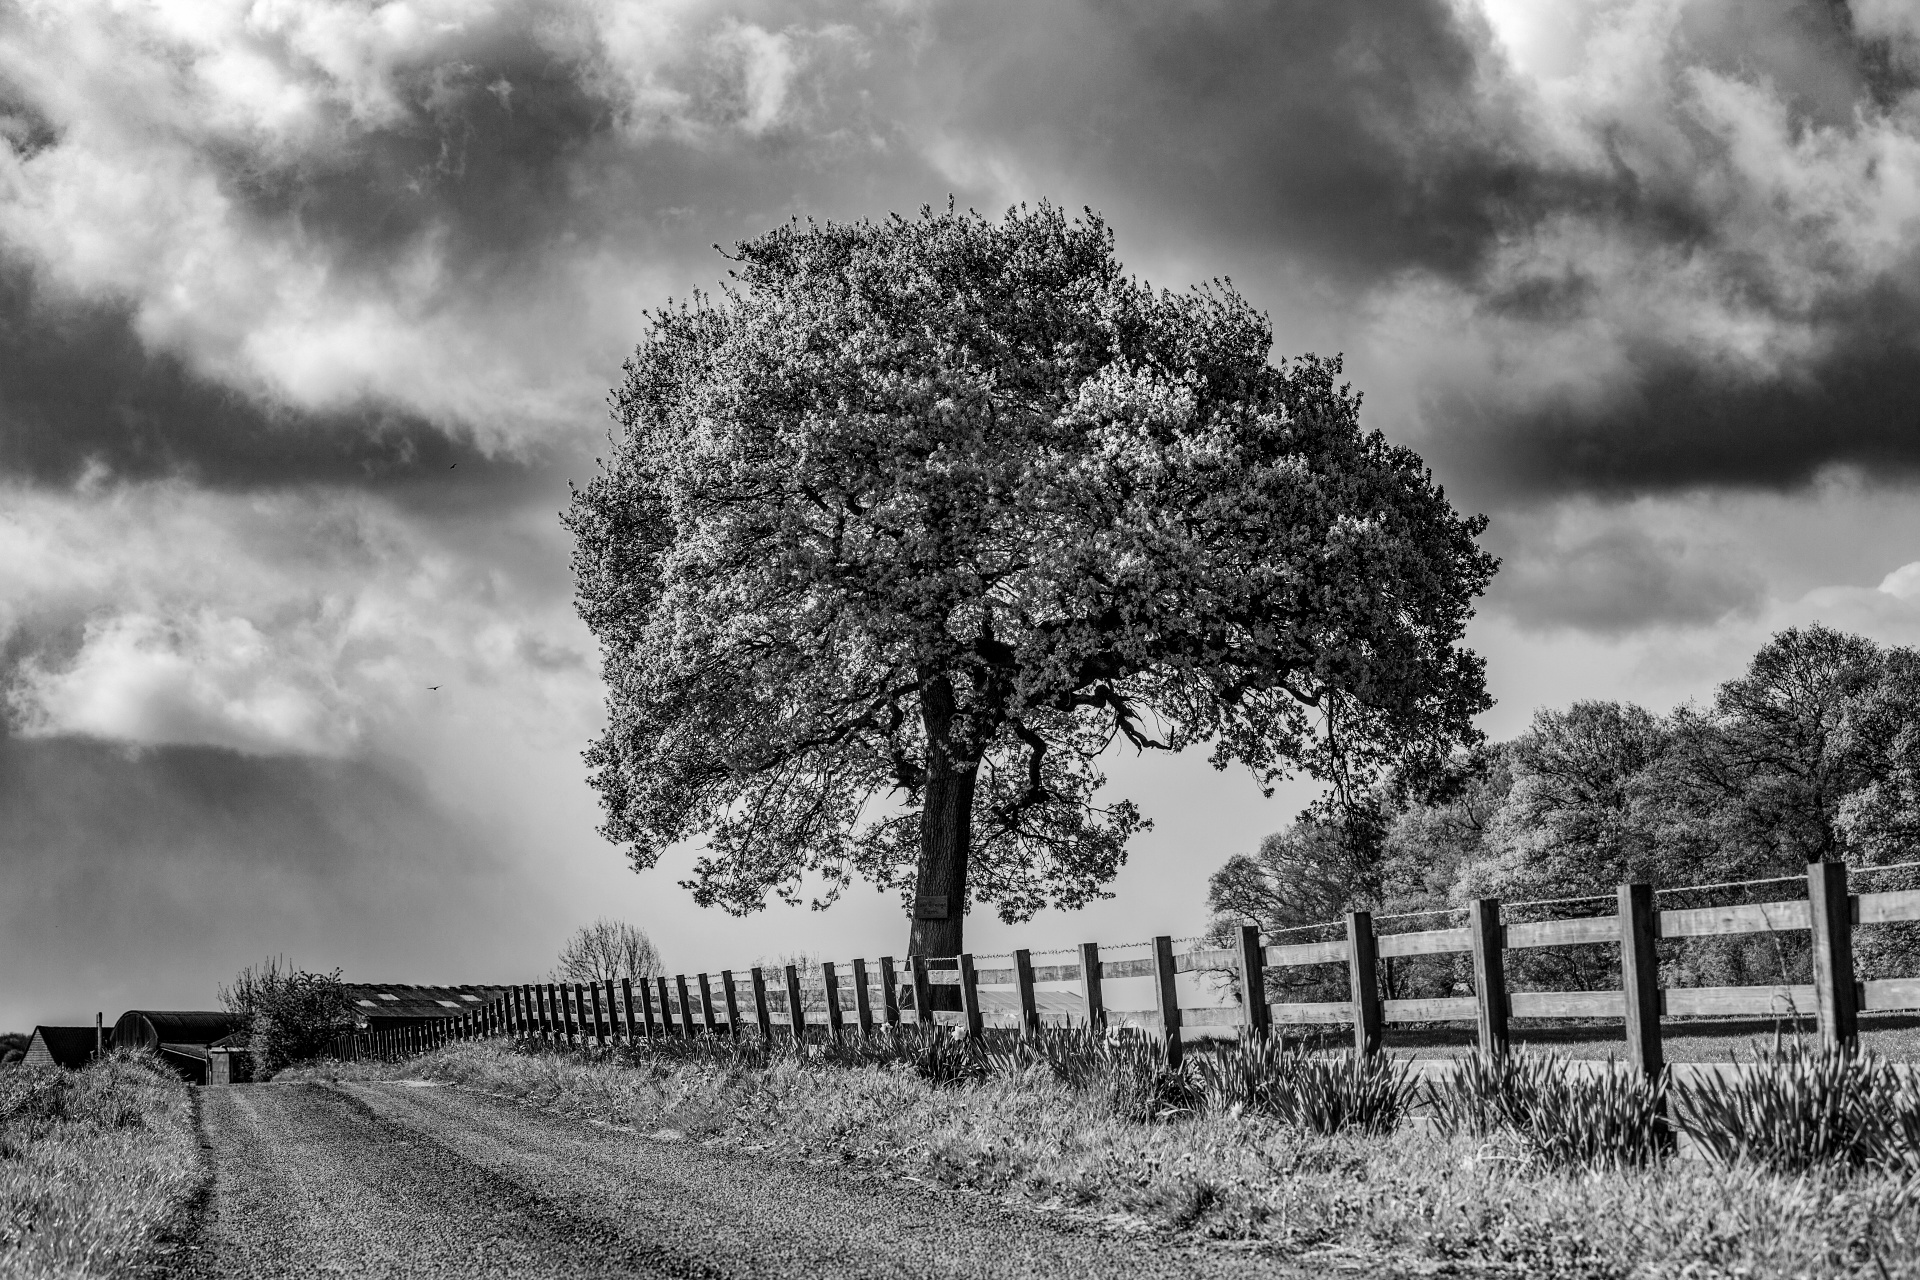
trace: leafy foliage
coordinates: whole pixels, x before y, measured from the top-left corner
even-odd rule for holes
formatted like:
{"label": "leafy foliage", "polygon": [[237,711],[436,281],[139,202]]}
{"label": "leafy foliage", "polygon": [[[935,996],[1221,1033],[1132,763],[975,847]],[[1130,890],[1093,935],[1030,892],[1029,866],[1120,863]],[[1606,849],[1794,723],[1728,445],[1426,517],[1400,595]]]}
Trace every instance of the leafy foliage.
{"label": "leafy foliage", "polygon": [[644,868],[678,839],[709,836],[691,886],[700,902],[746,913],[817,872],[835,893],[857,874],[904,891],[936,855],[961,859],[960,898],[994,902],[1008,921],[1100,896],[1145,820],[1128,800],[1100,804],[1097,758],[1114,741],[1165,751],[1211,741],[1215,764],[1244,763],[1267,785],[1303,769],[1359,805],[1371,780],[1396,761],[1443,761],[1487,704],[1481,661],[1457,642],[1495,563],[1473,543],[1484,522],[1457,516],[1415,455],[1359,428],[1359,397],[1339,382],[1340,362],[1309,357],[1272,365],[1270,326],[1224,283],[1171,295],[1124,276],[1106,225],[1043,205],[996,221],[951,211],[877,223],[791,225],[735,247],[736,282],[719,297],[657,312],[615,395],[615,455],[570,506],[580,613],[603,644],[610,722],[587,756],[613,838]]}
{"label": "leafy foliage", "polygon": [[353,1005],[337,970],[322,974],[293,968],[283,957],[275,957],[241,970],[231,985],[221,987],[218,995],[226,1009],[246,1019],[254,1079],[265,1080],[288,1065],[309,1060],[327,1051],[336,1037],[354,1027]]}

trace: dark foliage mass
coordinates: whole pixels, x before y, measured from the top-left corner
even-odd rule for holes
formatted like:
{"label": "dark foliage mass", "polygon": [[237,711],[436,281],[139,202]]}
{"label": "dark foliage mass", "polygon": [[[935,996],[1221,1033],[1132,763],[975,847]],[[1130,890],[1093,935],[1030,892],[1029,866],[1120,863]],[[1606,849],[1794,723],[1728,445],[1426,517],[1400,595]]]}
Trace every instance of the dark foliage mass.
{"label": "dark foliage mass", "polygon": [[[1223,926],[1251,919],[1272,930],[1330,920],[1349,908],[1394,913],[1445,909],[1483,895],[1511,903],[1611,895],[1622,882],[1647,882],[1664,889],[1781,877],[1780,883],[1661,898],[1666,907],[1803,896],[1795,881],[1809,862],[1845,860],[1871,888],[1908,887],[1909,871],[1872,872],[1912,858],[1920,830],[1920,651],[1890,648],[1815,624],[1778,633],[1704,706],[1684,705],[1665,717],[1629,704],[1591,701],[1537,713],[1528,732],[1457,757],[1450,772],[1420,789],[1396,778],[1377,788],[1346,822],[1308,815],[1214,873],[1210,901]],[[1662,944],[1663,980],[1674,986],[1806,981],[1804,938],[1762,934]],[[1513,952],[1508,959],[1516,983],[1562,989],[1617,986],[1617,957],[1603,946]],[[1913,925],[1863,926],[1857,941],[1862,977],[1911,972],[1920,961]],[[1390,994],[1447,994],[1467,975],[1453,957],[1405,957],[1383,965]],[[1610,913],[1610,901],[1509,908],[1509,919]],[[1303,971],[1289,981],[1328,987],[1334,979]],[[1411,925],[1436,928],[1446,917],[1436,914]]]}
{"label": "dark foliage mass", "polygon": [[354,1027],[353,1005],[337,970],[325,974],[295,969],[283,959],[276,957],[242,970],[231,985],[220,988],[220,1000],[229,1011],[246,1018],[254,1078],[263,1081],[288,1065],[313,1059],[329,1049],[336,1037]]}

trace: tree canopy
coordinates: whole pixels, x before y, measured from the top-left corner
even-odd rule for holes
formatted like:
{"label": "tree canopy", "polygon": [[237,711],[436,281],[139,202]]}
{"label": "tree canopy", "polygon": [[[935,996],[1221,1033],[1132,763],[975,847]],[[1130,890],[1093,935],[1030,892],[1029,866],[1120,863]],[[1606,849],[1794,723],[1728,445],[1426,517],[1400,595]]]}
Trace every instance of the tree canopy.
{"label": "tree canopy", "polygon": [[587,757],[610,837],[645,868],[672,842],[707,836],[691,885],[698,901],[745,913],[821,874],[834,892],[860,874],[915,904],[914,952],[951,954],[969,901],[991,901],[1008,920],[1100,896],[1145,819],[1127,799],[1102,803],[1099,756],[1116,742],[1166,752],[1210,742],[1215,765],[1245,764],[1264,786],[1302,770],[1357,798],[1383,770],[1445,761],[1487,704],[1481,660],[1458,642],[1495,564],[1474,542],[1484,520],[1457,515],[1416,455],[1365,429],[1337,358],[1272,361],[1270,325],[1225,283],[1163,293],[1123,274],[1106,224],[1043,205],[994,220],[952,210],[848,224],[796,222],[734,247],[732,281],[717,295],[658,310],[614,394],[614,453],[569,507],[580,612],[602,644],[610,717]]}

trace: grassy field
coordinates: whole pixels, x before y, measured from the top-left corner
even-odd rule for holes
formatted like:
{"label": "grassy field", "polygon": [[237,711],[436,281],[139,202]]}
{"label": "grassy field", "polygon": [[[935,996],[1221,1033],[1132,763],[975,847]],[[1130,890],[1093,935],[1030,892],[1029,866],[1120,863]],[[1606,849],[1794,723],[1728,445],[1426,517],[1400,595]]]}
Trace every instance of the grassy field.
{"label": "grassy field", "polygon": [[178,1213],[197,1184],[199,1172],[188,1089],[177,1075],[151,1058],[121,1053],[79,1071],[14,1065],[0,1070],[0,1273],[10,1277],[102,1277],[127,1274]]}
{"label": "grassy field", "polygon": [[1822,1172],[1793,1176],[1693,1160],[1597,1171],[1552,1169],[1515,1139],[1440,1137],[1406,1128],[1387,1134],[1316,1137],[1289,1125],[1245,1115],[1174,1115],[1154,1124],[1121,1119],[1095,1095],[1064,1088],[1042,1070],[939,1086],[903,1066],[845,1066],[786,1053],[747,1066],[681,1052],[622,1051],[602,1057],[518,1051],[500,1044],[464,1044],[402,1064],[393,1072],[504,1095],[564,1114],[652,1133],[662,1130],[765,1158],[826,1160],[875,1174],[1016,1199],[1064,1214],[1262,1248],[1343,1271],[1577,1277],[1920,1276],[1920,1196],[1908,1180],[1889,1174]]}

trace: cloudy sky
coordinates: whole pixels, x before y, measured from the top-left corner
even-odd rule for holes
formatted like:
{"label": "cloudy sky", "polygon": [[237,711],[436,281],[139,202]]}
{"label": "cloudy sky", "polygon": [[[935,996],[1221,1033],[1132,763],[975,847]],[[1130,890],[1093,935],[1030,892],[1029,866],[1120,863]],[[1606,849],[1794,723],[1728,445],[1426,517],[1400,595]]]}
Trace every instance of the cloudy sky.
{"label": "cloudy sky", "polygon": [[[1372,424],[1423,452],[1458,504],[1492,516],[1487,543],[1506,563],[1472,631],[1500,700],[1485,726],[1511,734],[1540,706],[1596,695],[1670,706],[1733,674],[1769,630],[1813,617],[1891,642],[1920,642],[1920,5],[1913,0],[1411,0],[924,2],[0,0],[0,973],[0,1027],[211,1001],[215,982],[271,951],[360,979],[431,982],[535,977],[571,926],[610,913],[648,927],[675,968],[721,967],[787,951],[899,952],[906,932],[895,901],[861,889],[825,916],[778,907],[744,922],[696,909],[677,884],[690,855],[637,877],[600,838],[578,754],[599,723],[596,655],[571,610],[567,543],[555,515],[605,447],[605,397],[651,306],[717,282],[723,245],[797,215],[854,218],[956,199],[987,212],[1041,198],[1105,213],[1131,270],[1169,287],[1223,274],[1274,318],[1280,352],[1344,352]],[[1111,776],[1157,820],[1106,904],[1016,931],[1036,947],[1199,930],[1206,873],[1286,820],[1304,798],[1184,760],[1115,761]],[[998,951],[1017,932],[976,916],[975,948]]]}

